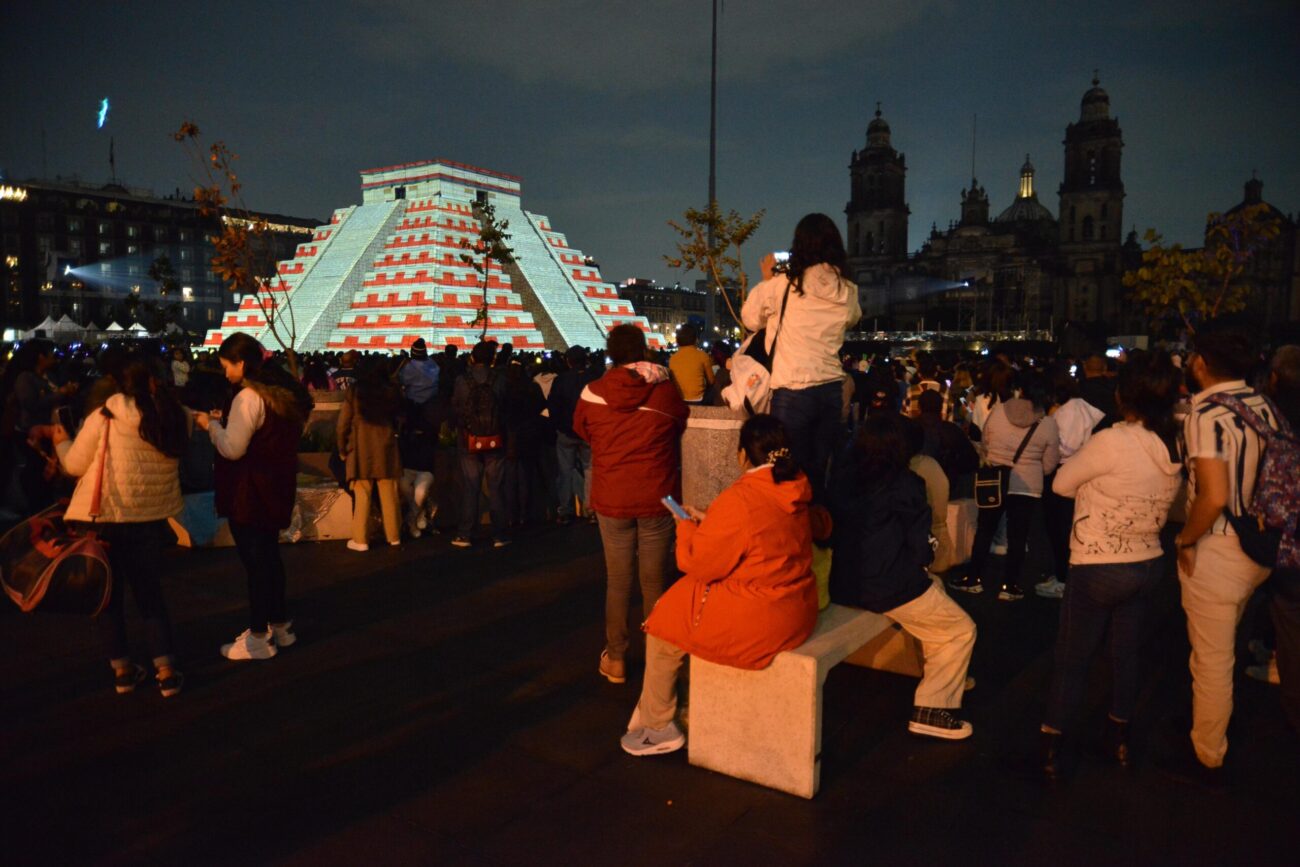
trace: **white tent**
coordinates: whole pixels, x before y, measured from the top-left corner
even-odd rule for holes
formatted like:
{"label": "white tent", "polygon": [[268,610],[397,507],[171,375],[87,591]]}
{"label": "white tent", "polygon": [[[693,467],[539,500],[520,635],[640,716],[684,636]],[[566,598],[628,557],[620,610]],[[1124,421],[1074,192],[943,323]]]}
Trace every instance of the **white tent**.
{"label": "white tent", "polygon": [[115,321],[112,321],[109,326],[104,330],[107,332],[120,332],[124,331],[123,327]]}
{"label": "white tent", "polygon": [[79,325],[66,314],[54,323],[50,333],[52,338],[56,340],[71,340],[84,334],[86,329]]}
{"label": "white tent", "polygon": [[36,337],[39,332],[43,332],[47,338],[51,336],[55,329],[56,323],[51,317],[47,316],[43,321],[30,330],[23,333],[24,339],[30,339]]}
{"label": "white tent", "polygon": [[132,322],[130,326],[126,329],[132,334],[140,336],[146,336],[150,333],[143,325],[138,322]]}

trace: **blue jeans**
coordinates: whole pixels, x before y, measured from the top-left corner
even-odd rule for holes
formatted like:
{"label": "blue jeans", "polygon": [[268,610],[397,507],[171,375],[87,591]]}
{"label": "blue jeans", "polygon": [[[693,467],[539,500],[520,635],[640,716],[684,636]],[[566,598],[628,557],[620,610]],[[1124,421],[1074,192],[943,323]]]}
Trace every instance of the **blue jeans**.
{"label": "blue jeans", "polygon": [[844,388],[839,380],[801,389],[778,388],[772,392],[771,415],[783,423],[791,445],[792,458],[812,483],[815,501],[824,501],[827,465],[838,440]]}
{"label": "blue jeans", "polygon": [[1113,682],[1110,716],[1120,722],[1131,719],[1139,688],[1139,654],[1145,633],[1152,595],[1165,569],[1162,557],[1135,563],[1071,565],[1060,616],[1053,675],[1044,723],[1062,732],[1081,704],[1091,659],[1108,632]]}
{"label": "blue jeans", "polygon": [[558,463],[557,496],[557,516],[562,517],[572,517],[575,513],[575,496],[580,501],[584,509],[589,508],[589,501],[591,478],[591,446],[579,438],[568,435],[562,432],[557,432],[556,441],[556,451]]}
{"label": "blue jeans", "polygon": [[505,539],[507,534],[507,521],[504,494],[504,477],[506,460],[504,450],[481,454],[472,454],[462,448],[459,453],[463,489],[457,531],[460,536],[471,537],[480,514],[479,507],[480,490],[485,476],[494,538]]}

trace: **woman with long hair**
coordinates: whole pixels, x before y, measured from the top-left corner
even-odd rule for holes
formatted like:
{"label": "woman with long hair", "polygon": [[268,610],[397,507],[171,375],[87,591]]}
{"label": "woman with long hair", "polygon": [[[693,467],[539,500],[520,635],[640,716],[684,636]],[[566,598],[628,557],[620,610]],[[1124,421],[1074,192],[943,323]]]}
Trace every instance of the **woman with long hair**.
{"label": "woman with long hair", "polygon": [[785,424],[795,462],[808,475],[816,500],[823,494],[828,461],[838,437],[843,399],[841,382],[845,375],[838,356],[846,330],[861,318],[857,287],[847,276],[846,255],[839,229],[830,217],[816,212],[803,217],[797,225],[784,272],[770,273],[775,264],[771,255],[763,260],[765,278],[750,291],[740,312],[744,326],[752,331],[766,329],[766,349],[773,354],[770,384],[772,391],[771,414]]}
{"label": "woman with long hair", "polygon": [[[145,669],[131,661],[126,635],[124,601],[127,585],[144,622],[158,686],[165,698],[178,694],[184,679],[175,666],[171,626],[161,585],[161,555],[167,519],[183,511],[178,466],[188,440],[189,419],[160,371],[138,356],[125,363],[116,376],[118,389],[99,410],[87,417],[74,441],[60,424],[51,427],[52,438],[64,471],[79,479],[64,517],[66,521],[88,522],[106,542],[114,580],[108,605],[98,623],[119,694],[130,693],[145,676]],[[102,491],[99,514],[91,514],[96,485]]]}
{"label": "woman with long hair", "polygon": [[232,660],[268,659],[297,640],[285,604],[285,572],[279,549],[279,532],[289,525],[296,496],[297,450],[304,425],[312,406],[311,398],[295,379],[269,360],[261,344],[247,333],[237,332],[225,338],[217,352],[225,377],[237,390],[227,410],[195,414],[196,422],[208,432],[216,452],[214,477],[217,514],[226,517],[249,582],[250,624],[233,642],[222,646],[222,654]]}
{"label": "woman with long hair", "polygon": [[[737,459],[742,476],[715,499],[706,512],[686,506],[691,519],[676,521],[676,562],[685,575],[662,595],[643,626],[647,634],[646,669],[642,692],[629,730],[620,743],[632,755],[656,755],[680,749],[686,738],[675,722],[677,676],[686,653],[719,664],[753,670],[764,669],[779,652],[801,645],[814,630],[819,606],[812,564],[813,521],[809,507],[812,487],[792,459],[789,440],[781,423],[770,415],[755,415],[742,425]],[[825,535],[825,517],[818,519],[818,536]]]}
{"label": "woman with long hair", "polygon": [[832,601],[877,612],[895,621],[922,643],[925,669],[916,690],[908,730],[913,734],[950,740],[967,739],[973,732],[972,724],[958,717],[976,635],[975,622],[945,593],[942,583],[928,572],[935,554],[930,532],[933,518],[922,479],[908,469],[907,423],[895,413],[871,415],[859,428],[856,436],[836,467],[828,496],[834,525],[830,593]]}
{"label": "woman with long hair", "polygon": [[401,406],[400,393],[383,360],[376,360],[363,367],[353,387],[348,390],[337,420],[338,449],[346,464],[346,477],[353,495],[352,537],[346,545],[350,551],[368,551],[368,533],[372,495],[377,490],[382,516],[385,536],[390,546],[400,545],[401,525],[398,494],[398,484],[402,471],[396,427]]}
{"label": "woman with long hair", "polygon": [[1166,571],[1160,535],[1182,480],[1176,442],[1179,428],[1173,415],[1182,376],[1164,351],[1153,353],[1134,353],[1120,369],[1116,397],[1124,421],[1093,435],[1057,473],[1053,487],[1060,496],[1074,498],[1074,518],[1070,544],[1069,578],[1064,590],[1049,699],[1041,729],[1042,771],[1050,778],[1059,774],[1061,738],[1082,702],[1090,661],[1108,633],[1113,690],[1107,722],[1107,748],[1122,766],[1129,766],[1128,727],[1138,696],[1140,652],[1154,590]]}

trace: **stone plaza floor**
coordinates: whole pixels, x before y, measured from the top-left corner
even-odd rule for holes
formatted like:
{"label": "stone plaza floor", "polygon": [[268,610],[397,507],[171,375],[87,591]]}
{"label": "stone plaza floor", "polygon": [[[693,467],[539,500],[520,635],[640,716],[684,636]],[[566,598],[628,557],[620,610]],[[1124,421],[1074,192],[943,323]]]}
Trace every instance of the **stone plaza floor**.
{"label": "stone plaza floor", "polygon": [[[962,744],[915,739],[905,732],[913,680],[839,665],[826,683],[822,786],[811,802],[688,766],[686,753],[637,760],[617,746],[639,688],[639,658],[630,663],[628,684],[613,686],[595,673],[603,638],[603,563],[596,529],[580,525],[526,533],[509,549],[452,550],[445,535],[355,554],[338,542],[284,547],[299,643],[266,663],[229,663],[217,651],[244,626],[245,582],[232,549],[166,552],[166,585],[187,684],[182,696],[164,701],[148,682],[132,695],[116,696],[89,620],[0,610],[5,652],[0,660],[0,862],[7,864],[563,864],[567,865],[786,864],[1199,864],[1296,862],[1300,827],[1300,748],[1282,720],[1274,688],[1240,677],[1232,739],[1233,788],[1223,795],[1169,781],[1150,762],[1190,708],[1185,636],[1171,578],[1146,650],[1147,676],[1134,730],[1141,765],[1127,775],[1088,752],[1105,711],[1106,664],[1095,665],[1083,749],[1069,781],[1049,790],[1031,772],[1037,724],[1050,671],[1057,602],[1034,598],[1010,605],[984,596],[960,598],[980,625],[966,710],[976,735]],[[139,628],[132,633],[139,657],[145,656]]]}

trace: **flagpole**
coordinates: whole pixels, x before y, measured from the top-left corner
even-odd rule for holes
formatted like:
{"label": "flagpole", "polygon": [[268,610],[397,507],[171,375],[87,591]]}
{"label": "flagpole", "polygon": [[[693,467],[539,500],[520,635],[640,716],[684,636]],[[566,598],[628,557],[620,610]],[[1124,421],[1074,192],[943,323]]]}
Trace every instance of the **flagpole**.
{"label": "flagpole", "polygon": [[[717,125],[716,121],[717,103],[717,38],[718,0],[713,0],[712,9],[711,97],[710,108],[709,173],[708,184],[708,203],[711,211],[716,205],[716,143]],[[706,298],[705,321],[706,342],[713,339],[716,316],[716,294],[719,287],[712,285],[712,275],[708,275],[709,286]],[[707,244],[711,251],[715,242],[715,234],[712,222],[710,222],[707,235]]]}

